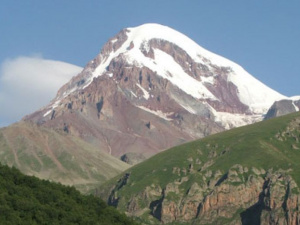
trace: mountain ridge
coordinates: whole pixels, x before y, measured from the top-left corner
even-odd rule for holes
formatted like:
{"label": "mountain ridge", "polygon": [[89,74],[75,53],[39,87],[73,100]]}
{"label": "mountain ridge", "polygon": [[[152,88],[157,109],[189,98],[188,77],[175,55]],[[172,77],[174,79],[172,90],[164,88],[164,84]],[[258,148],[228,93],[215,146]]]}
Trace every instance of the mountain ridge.
{"label": "mountain ridge", "polygon": [[72,185],[82,192],[87,192],[99,184],[115,176],[129,167],[128,165],[113,157],[99,150],[93,146],[73,136],[68,135],[27,122],[19,122],[8,127],[0,129],[0,144],[1,154],[0,163],[16,167],[25,174],[36,176],[40,178],[59,182],[65,185]]}

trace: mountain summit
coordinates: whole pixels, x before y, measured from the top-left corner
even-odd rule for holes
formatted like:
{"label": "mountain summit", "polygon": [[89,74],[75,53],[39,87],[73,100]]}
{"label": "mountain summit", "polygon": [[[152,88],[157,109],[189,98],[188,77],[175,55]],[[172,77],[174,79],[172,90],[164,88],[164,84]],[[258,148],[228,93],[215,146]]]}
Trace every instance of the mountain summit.
{"label": "mountain summit", "polygon": [[147,157],[169,147],[227,129],[260,121],[273,103],[286,97],[271,89],[256,79],[235,63],[206,50],[184,35],[168,27],[157,24],[146,24],[137,27],[124,29],[106,43],[100,53],[96,58],[89,62],[82,72],[73,78],[59,90],[57,96],[50,104],[38,111],[24,118],[45,126],[54,128],[80,137],[112,155],[119,157],[130,152],[134,155],[139,157],[143,155]]}

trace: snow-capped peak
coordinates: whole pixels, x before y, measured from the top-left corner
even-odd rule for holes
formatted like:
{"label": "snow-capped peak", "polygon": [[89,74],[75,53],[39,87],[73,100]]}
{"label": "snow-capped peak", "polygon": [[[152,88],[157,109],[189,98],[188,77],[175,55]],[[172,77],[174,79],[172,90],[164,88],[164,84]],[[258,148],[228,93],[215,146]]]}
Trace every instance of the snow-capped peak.
{"label": "snow-capped peak", "polygon": [[[201,63],[205,63],[203,59],[213,61],[214,64],[220,66],[229,67],[238,66],[238,65],[225,58],[210,52],[200,46],[188,37],[181,33],[169,27],[158,24],[149,23],[151,24],[145,24],[137,27],[131,28],[127,28],[127,40],[116,52],[112,52],[109,56],[104,63],[100,64],[93,73],[94,77],[98,76],[105,72],[107,67],[112,59],[120,54],[128,51],[128,48],[132,42],[134,47],[131,51],[137,54],[135,56],[140,56],[139,49],[141,45],[145,43],[146,47],[149,41],[153,39],[164,40],[173,43],[178,46],[185,50],[190,57],[196,62]],[[115,39],[111,41],[115,42]],[[132,53],[131,56],[134,56]]]}
{"label": "snow-capped peak", "polygon": [[[127,29],[127,39],[117,51],[111,53],[95,70],[92,77],[85,87],[89,85],[93,78],[101,75],[106,72],[106,69],[112,59],[123,53],[128,61],[136,65],[145,66],[157,72],[157,74],[169,80],[184,91],[196,98],[204,98],[217,99],[207,88],[203,86],[203,82],[198,81],[187,75],[177,63],[168,54],[156,49],[154,50],[155,56],[154,60],[146,56],[141,52],[140,47],[149,48],[149,41],[153,39],[168,41],[178,46],[182,49],[197,63],[208,65],[213,65],[230,68],[232,72],[229,75],[228,80],[238,87],[238,95],[242,103],[249,106],[253,112],[264,113],[272,104],[275,101],[286,97],[271,89],[256,79],[248,73],[239,65],[223,57],[208,51],[183,34],[166,26],[155,24],[146,24],[136,27]],[[174,76],[168,76],[169,72]],[[133,47],[129,50],[130,45]]]}
{"label": "snow-capped peak", "polygon": [[143,42],[148,41],[152,39],[159,39],[167,41],[173,43],[178,46],[185,50],[190,57],[195,61],[200,63],[204,63],[203,58],[210,60],[214,59],[214,64],[221,66],[231,66],[228,64],[232,64],[232,62],[223,57],[212,53],[203,48],[191,39],[185,35],[169,27],[158,24],[149,23],[151,24],[146,24],[136,27],[127,29],[130,31],[129,35],[130,43],[132,40],[135,46],[140,46]]}
{"label": "snow-capped peak", "polygon": [[[266,113],[269,107],[276,101],[286,97],[268,87],[256,79],[237,64],[223,57],[213,53],[203,48],[185,35],[169,27],[157,24],[150,23],[136,27],[124,29],[121,33],[127,37],[117,35],[109,41],[109,45],[118,46],[102,53],[98,57],[98,64],[91,68],[82,85],[72,85],[69,89],[64,92],[62,98],[79,89],[83,89],[89,86],[95,78],[106,74],[111,79],[113,79],[113,71],[108,71],[108,67],[113,60],[120,57],[129,65],[140,67],[147,67],[161,77],[169,81],[184,92],[198,100],[204,100],[221,101],[218,96],[209,89],[208,84],[215,85],[216,77],[220,75],[218,69],[226,68],[226,82],[231,83],[236,87],[236,95],[241,103],[249,107],[250,112],[261,114]],[[162,50],[151,46],[151,40],[168,42],[178,47],[193,60],[192,64],[196,64],[204,66],[208,68],[210,73],[197,79],[190,74],[175,60],[173,56]],[[144,52],[148,53],[152,50],[153,57],[146,56]]]}

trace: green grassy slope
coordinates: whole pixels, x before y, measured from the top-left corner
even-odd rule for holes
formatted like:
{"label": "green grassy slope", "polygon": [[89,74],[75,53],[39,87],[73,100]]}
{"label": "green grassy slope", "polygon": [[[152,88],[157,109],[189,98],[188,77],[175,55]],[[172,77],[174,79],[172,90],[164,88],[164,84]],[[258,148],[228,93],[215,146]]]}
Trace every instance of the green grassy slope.
{"label": "green grassy slope", "polygon": [[105,153],[76,137],[62,133],[26,122],[20,122],[5,128],[0,129],[0,162],[10,166],[14,166],[19,169],[25,174],[34,175],[40,178],[52,180],[67,185],[73,185],[83,192],[85,192],[120,173],[130,166],[117,159]]}
{"label": "green grassy slope", "polygon": [[119,213],[116,209],[109,207],[101,200],[92,196],[85,196],[81,194],[73,187],[65,187],[65,186],[36,178],[23,175],[16,169],[0,165],[0,224],[6,225],[20,224],[58,224],[109,225],[119,225],[123,224],[125,225],[136,224],[124,215]]}
{"label": "green grassy slope", "polygon": [[[181,183],[179,187],[181,192],[187,192],[193,183],[201,183],[207,171],[213,174],[220,170],[224,175],[234,164],[239,164],[250,169],[255,168],[266,171],[272,168],[275,171],[280,169],[288,171],[289,173],[300,187],[300,145],[299,141],[300,137],[300,114],[296,113],[251,125],[234,129],[207,137],[203,139],[184,144],[158,154],[151,158],[131,168],[120,175],[104,184],[101,189],[106,191],[102,192],[102,197],[108,198],[111,193],[111,187],[115,187],[115,191],[119,197],[118,206],[121,210],[125,211],[129,200],[138,193],[142,193],[145,188],[150,186],[154,187],[159,186],[163,189],[169,184],[177,180],[185,179],[187,181]],[[121,178],[125,173],[130,174],[125,183]]]}
{"label": "green grassy slope", "polygon": [[[209,168],[213,171],[218,170],[227,171],[233,164],[240,164],[249,168],[253,167],[266,169],[273,168],[280,168],[284,169],[293,168],[291,173],[300,187],[300,165],[299,161],[300,157],[300,150],[294,150],[292,145],[298,146],[300,149],[300,145],[292,135],[293,132],[286,131],[288,124],[293,123],[293,119],[300,118],[300,114],[296,113],[251,125],[237,128],[178,146],[158,154],[151,158],[131,168],[122,174],[130,172],[130,180],[135,183],[125,192],[129,193],[138,191],[145,186],[157,183],[163,186],[178,176],[172,173],[172,167],[184,168],[188,169],[191,162],[199,159],[202,163],[198,165],[194,163],[194,170],[201,170],[204,163],[210,160],[210,153],[215,152],[214,154],[220,155]],[[104,186],[108,186],[115,183],[122,175],[121,175],[107,182]],[[300,125],[296,124],[299,129],[294,131],[295,135],[300,139]],[[276,136],[284,135],[280,141]]]}

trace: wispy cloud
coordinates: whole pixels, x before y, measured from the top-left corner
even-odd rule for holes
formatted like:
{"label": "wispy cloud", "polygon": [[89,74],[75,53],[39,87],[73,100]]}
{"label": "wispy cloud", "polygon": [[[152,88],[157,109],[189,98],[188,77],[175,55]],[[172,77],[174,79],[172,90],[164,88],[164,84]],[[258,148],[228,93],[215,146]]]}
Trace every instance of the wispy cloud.
{"label": "wispy cloud", "polygon": [[74,65],[58,61],[48,60],[44,59],[40,56],[29,57],[21,56],[19,57],[5,60],[0,67],[0,127],[17,121],[27,114],[31,113],[45,105],[52,99],[54,98],[56,93],[60,87],[71,79],[71,77],[79,73],[83,68]]}

